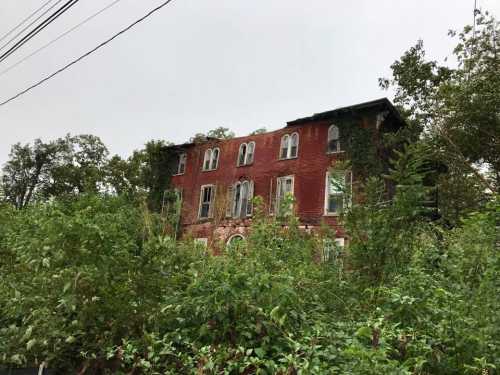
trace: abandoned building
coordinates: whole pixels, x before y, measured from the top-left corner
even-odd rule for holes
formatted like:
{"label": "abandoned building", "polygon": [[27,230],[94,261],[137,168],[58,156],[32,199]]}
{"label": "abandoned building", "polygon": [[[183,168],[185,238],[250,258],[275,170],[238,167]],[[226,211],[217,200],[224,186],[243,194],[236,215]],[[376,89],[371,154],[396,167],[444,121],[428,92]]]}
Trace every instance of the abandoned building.
{"label": "abandoned building", "polygon": [[[404,125],[400,115],[387,98],[340,108],[289,121],[284,128],[266,133],[228,139],[208,138],[202,141],[173,146],[178,161],[170,183],[182,197],[180,229],[182,234],[191,236],[200,242],[210,243],[219,241],[223,243],[244,239],[250,230],[253,212],[252,197],[260,196],[264,204],[266,215],[280,215],[281,203],[288,193],[293,196],[293,209],[303,229],[315,231],[324,223],[335,229],[338,244],[343,246],[345,234],[338,220],[346,204],[343,192],[331,177],[333,167],[341,161],[345,161],[348,139],[343,138],[341,123],[370,130],[370,141],[376,145],[374,158],[385,158],[387,154],[381,141],[381,134],[388,132],[394,132]],[[341,171],[343,177],[340,181],[350,186],[358,177],[355,171]]]}

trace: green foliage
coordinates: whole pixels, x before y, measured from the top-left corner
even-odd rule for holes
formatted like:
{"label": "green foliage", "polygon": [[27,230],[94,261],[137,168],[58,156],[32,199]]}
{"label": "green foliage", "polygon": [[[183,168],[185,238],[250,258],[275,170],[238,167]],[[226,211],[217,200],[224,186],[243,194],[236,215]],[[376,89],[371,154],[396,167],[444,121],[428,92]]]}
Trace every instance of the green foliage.
{"label": "green foliage", "polygon": [[380,86],[385,89],[391,87],[395,89],[395,103],[402,109],[413,129],[424,131],[421,136],[423,142],[429,146],[429,159],[446,166],[448,170],[438,182],[443,204],[442,211],[445,220],[456,226],[460,217],[478,208],[485,200],[485,191],[497,192],[500,185],[500,111],[500,77],[498,73],[500,64],[499,40],[500,23],[487,12],[478,16],[475,32],[471,26],[466,26],[461,33],[450,31],[449,35],[458,39],[453,53],[457,66],[426,59],[422,40],[405,52],[403,56],[392,65],[392,79],[379,79]]}
{"label": "green foliage", "polygon": [[396,185],[394,202],[384,202],[381,182],[371,178],[366,188],[366,208],[354,205],[345,216],[351,236],[349,250],[323,263],[322,247],[331,239],[328,228],[313,236],[300,229],[294,214],[275,219],[266,215],[256,197],[254,222],[250,238],[220,256],[208,256],[190,240],[178,241],[162,234],[164,222],[141,203],[124,197],[81,196],[80,200],[62,200],[17,211],[6,205],[0,209],[0,365],[8,366],[34,366],[44,360],[64,373],[85,372],[131,373],[132,369],[147,374],[197,374],[234,373],[287,374],[291,373],[386,374],[447,374],[489,372],[500,365],[497,354],[500,343],[499,284],[500,263],[496,243],[496,218],[500,211],[499,201],[491,202],[486,209],[464,219],[461,226],[448,232],[425,222],[422,214],[422,180],[418,150],[410,148],[398,159],[390,175]]}

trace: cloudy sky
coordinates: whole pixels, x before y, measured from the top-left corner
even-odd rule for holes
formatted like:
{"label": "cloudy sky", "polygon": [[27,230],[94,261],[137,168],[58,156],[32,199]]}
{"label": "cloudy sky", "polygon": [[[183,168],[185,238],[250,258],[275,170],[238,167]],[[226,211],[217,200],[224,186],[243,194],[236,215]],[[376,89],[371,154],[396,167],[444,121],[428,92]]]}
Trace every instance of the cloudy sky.
{"label": "cloudy sky", "polygon": [[[16,142],[30,142],[36,138],[48,140],[63,136],[67,133],[99,135],[112,152],[125,156],[151,139],[163,139],[181,143],[195,133],[221,126],[229,127],[241,136],[261,127],[275,129],[298,117],[389,95],[378,88],[377,77],[388,76],[390,64],[419,39],[424,40],[429,57],[439,59],[449,56],[454,42],[446,35],[449,28],[457,29],[472,21],[473,0],[213,0],[174,0],[170,5],[89,58],[15,101],[0,107],[0,164],[6,161],[10,146]],[[0,77],[0,102],[80,55],[162,2],[158,0],[122,0],[113,7],[76,31]],[[21,49],[0,64],[1,71],[105,6],[113,0],[81,0],[78,4]],[[0,0],[0,35],[4,34],[46,0]],[[500,0],[478,0],[480,7],[500,16]]]}

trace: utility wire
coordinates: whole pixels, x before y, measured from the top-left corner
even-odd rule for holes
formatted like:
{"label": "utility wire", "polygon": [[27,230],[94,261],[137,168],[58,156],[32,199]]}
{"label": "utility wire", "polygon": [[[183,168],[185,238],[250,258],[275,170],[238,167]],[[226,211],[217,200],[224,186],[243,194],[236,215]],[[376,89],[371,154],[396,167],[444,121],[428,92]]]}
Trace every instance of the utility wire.
{"label": "utility wire", "polygon": [[30,14],[29,16],[24,19],[12,29],[0,38],[0,42],[1,42],[7,38],[10,35],[24,24],[30,19],[47,5],[54,0],[49,0],[47,1],[37,9]]}
{"label": "utility wire", "polygon": [[81,0],[68,0],[66,3],[50,16],[26,35],[13,46],[3,54],[0,57],[0,62],[4,61],[4,60],[38,34],[73,6]]}
{"label": "utility wire", "polygon": [[0,72],[0,77],[32,57],[53,44],[67,35],[71,33],[93,19],[109,9],[118,3],[123,0],[115,0],[102,9],[88,17],[78,24],[68,30],[49,42],[23,58],[7,68],[1,71]]}
{"label": "utility wire", "polygon": [[33,21],[20,31],[13,37],[0,47],[0,51],[2,50],[18,37],[21,35],[34,24],[40,19],[57,5],[63,1],[64,0],[57,0],[57,2],[47,9]]}
{"label": "utility wire", "polygon": [[46,77],[34,84],[28,87],[10,98],[0,102],[0,107],[5,105],[30,91],[46,82],[55,76],[61,73],[77,63],[82,60],[89,56],[115,39],[121,35],[125,33],[160,10],[174,0],[166,0],[158,6],[150,11],[146,14],[112,36],[92,49]]}

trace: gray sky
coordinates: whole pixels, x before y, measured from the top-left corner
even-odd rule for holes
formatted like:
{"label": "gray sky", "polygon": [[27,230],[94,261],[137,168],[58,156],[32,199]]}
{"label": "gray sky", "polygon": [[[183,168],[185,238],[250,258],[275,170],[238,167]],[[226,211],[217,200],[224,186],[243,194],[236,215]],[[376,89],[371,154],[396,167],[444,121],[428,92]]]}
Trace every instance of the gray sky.
{"label": "gray sky", "polygon": [[[63,136],[67,133],[77,134],[90,133],[101,137],[111,152],[126,156],[150,139],[164,139],[178,143],[187,140],[191,135],[220,126],[230,127],[239,136],[263,126],[271,130],[283,126],[286,121],[311,114],[388,95],[378,88],[377,77],[389,76],[391,63],[419,39],[423,39],[429,58],[440,59],[450,55],[453,42],[447,35],[448,28],[457,29],[472,21],[473,0],[308,0],[174,0],[170,5],[94,55],[24,96],[0,109],[0,165],[5,162],[11,145],[19,141],[25,143],[37,138],[48,140]],[[123,0],[108,11],[0,78],[0,100],[7,98],[83,53],[163,1],[157,0]],[[0,71],[107,4],[112,0],[83,0],[0,66]],[[45,1],[41,0],[0,0],[0,32],[1,36]],[[499,16],[500,0],[479,0],[479,6]]]}

